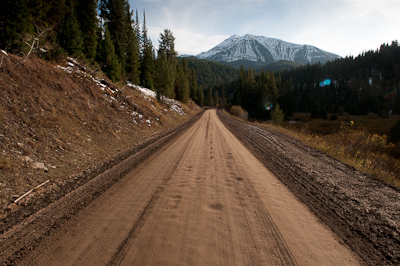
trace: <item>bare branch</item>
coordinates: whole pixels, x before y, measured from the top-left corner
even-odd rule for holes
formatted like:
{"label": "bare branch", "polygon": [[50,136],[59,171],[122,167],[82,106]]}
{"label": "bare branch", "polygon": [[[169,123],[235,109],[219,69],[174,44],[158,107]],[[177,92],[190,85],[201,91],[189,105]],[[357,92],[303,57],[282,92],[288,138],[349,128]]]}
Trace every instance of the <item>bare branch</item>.
{"label": "bare branch", "polygon": [[5,71],[22,63],[26,61],[34,49],[35,45],[35,43],[39,44],[39,40],[42,35],[47,31],[53,30],[51,29],[54,27],[49,27],[51,28],[48,28],[39,33],[39,31],[37,28],[38,34],[33,40],[32,44],[29,44],[26,40],[25,42],[30,48],[30,50],[24,58],[23,58],[19,61],[15,63],[9,67],[4,69],[1,69],[1,64],[2,64],[4,56],[3,54],[2,60],[0,66],[1,71],[0,72],[0,73]]}

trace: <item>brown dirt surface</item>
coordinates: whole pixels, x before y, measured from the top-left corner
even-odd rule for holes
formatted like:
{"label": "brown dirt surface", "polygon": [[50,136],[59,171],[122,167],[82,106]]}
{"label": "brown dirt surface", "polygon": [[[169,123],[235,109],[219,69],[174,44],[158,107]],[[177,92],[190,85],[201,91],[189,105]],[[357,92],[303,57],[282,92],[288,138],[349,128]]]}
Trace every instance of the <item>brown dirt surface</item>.
{"label": "brown dirt surface", "polygon": [[[112,161],[115,154],[124,152],[127,147],[131,147],[162,132],[175,127],[199,112],[200,108],[192,103],[185,105],[175,102],[175,104],[161,104],[154,98],[150,97],[136,88],[125,85],[114,84],[105,78],[102,73],[94,70],[88,65],[71,58],[64,62],[52,63],[33,56],[21,64],[11,67],[15,63],[22,59],[9,53],[3,59],[3,68],[12,67],[4,71],[0,71],[0,227],[0,234],[8,225],[7,216],[14,215],[15,208],[9,206],[21,195],[48,180],[47,184],[19,202],[17,208],[30,204],[30,197],[41,192],[45,188],[60,183],[73,183],[82,171],[87,172],[100,167],[99,162]],[[35,168],[35,164],[40,164],[46,168]],[[0,50],[0,57],[5,55]]]}
{"label": "brown dirt surface", "polygon": [[[325,225],[297,197],[262,164],[261,152],[255,152],[254,146],[262,148],[263,144],[248,144],[258,159],[234,136],[253,130],[252,126],[232,120],[226,116],[220,116],[228,127],[234,127],[234,135],[222,123],[214,108],[181,126],[181,130],[158,139],[105,172],[95,177],[50,205],[4,232],[0,239],[0,259],[4,265],[231,265],[363,265],[362,261]],[[274,145],[286,147],[294,142],[283,138]],[[307,182],[303,181],[306,193],[319,194],[319,189],[310,192]],[[324,190],[325,196],[329,201],[336,192]],[[290,161],[285,157],[279,163],[284,168]],[[272,172],[280,174],[273,166]],[[362,247],[369,243],[358,243]],[[303,154],[311,152],[306,149]]]}
{"label": "brown dirt surface", "polygon": [[400,265],[400,191],[383,182],[338,161],[287,136],[246,123],[238,121],[221,112],[218,113],[220,118],[231,132],[284,184],[324,223],[334,232],[360,257],[369,265]]}

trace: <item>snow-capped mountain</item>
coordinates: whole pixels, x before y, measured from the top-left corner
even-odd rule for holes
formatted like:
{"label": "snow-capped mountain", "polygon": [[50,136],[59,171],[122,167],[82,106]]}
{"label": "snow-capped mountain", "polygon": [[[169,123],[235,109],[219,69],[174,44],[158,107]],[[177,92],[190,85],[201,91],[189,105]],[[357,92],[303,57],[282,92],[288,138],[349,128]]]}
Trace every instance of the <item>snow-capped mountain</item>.
{"label": "snow-capped mountain", "polygon": [[207,52],[200,53],[197,57],[200,59],[205,59],[217,62],[232,62],[240,60],[244,60],[256,62],[263,62],[269,64],[283,60],[296,62],[300,64],[315,63],[319,62],[323,63],[341,57],[337,55],[310,45],[302,45],[286,42],[282,40],[260,36],[254,36],[248,34],[242,37],[234,35],[224,41]]}

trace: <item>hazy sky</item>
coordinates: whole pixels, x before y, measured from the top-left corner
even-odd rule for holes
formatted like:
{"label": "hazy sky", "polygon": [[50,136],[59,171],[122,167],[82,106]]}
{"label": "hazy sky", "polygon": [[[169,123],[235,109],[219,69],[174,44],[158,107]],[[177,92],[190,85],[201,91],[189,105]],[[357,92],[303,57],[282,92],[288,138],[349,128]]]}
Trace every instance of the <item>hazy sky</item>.
{"label": "hazy sky", "polygon": [[154,45],[158,46],[159,34],[167,28],[171,30],[176,39],[175,46],[179,54],[185,54],[196,55],[213,47],[234,34],[242,36],[248,34],[275,38],[297,44],[309,44],[344,57],[348,55],[356,56],[364,50],[374,50],[384,43],[400,40],[400,0],[395,0],[128,0],[132,10],[138,10],[140,23],[143,23],[143,9],[146,13],[146,23],[149,35]]}

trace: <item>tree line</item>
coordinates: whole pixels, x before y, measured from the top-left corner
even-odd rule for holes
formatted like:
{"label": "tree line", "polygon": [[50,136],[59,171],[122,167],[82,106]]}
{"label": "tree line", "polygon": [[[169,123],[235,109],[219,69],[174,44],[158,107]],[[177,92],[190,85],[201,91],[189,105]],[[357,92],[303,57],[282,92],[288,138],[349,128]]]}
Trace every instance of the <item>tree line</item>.
{"label": "tree line", "polygon": [[50,60],[61,60],[68,55],[85,61],[100,69],[114,82],[130,81],[134,84],[141,85],[157,92],[160,101],[164,96],[177,99],[186,103],[191,98],[202,105],[204,100],[203,91],[198,89],[197,80],[195,70],[190,68],[186,60],[178,61],[174,43],[175,39],[172,32],[167,28],[160,34],[159,45],[157,52],[148,36],[145,12],[143,12],[143,20],[140,24],[137,9],[135,14],[131,9],[128,0],[1,0],[0,5],[0,48],[15,54],[20,53],[25,54],[30,47],[35,45],[37,53],[44,58]]}
{"label": "tree line", "polygon": [[[246,70],[242,66],[235,80],[214,85],[211,90],[213,95],[216,91],[220,94],[225,93],[228,104],[239,105],[248,111],[249,117],[260,119],[270,119],[272,110],[279,105],[287,119],[295,113],[310,113],[313,118],[327,118],[327,113],[341,115],[346,112],[352,115],[365,115],[372,112],[386,118],[389,114],[400,114],[400,48],[397,40],[389,44],[383,44],[377,49],[363,52],[356,57],[349,56],[324,63],[310,64],[280,71],[256,71],[250,68]],[[213,71],[216,75],[224,73],[223,69]]]}
{"label": "tree line", "polygon": [[322,64],[307,65],[280,72],[282,82],[280,90],[281,94],[279,101],[284,110],[290,115],[294,112],[308,112],[314,117],[326,118],[326,113],[340,113],[347,112],[353,115],[364,115],[370,113],[378,114],[385,117],[390,113],[400,114],[400,96],[399,92],[400,80],[400,48],[397,41],[394,41],[390,44],[382,44],[379,49],[367,51],[360,54],[356,57],[350,56],[332,61]]}

